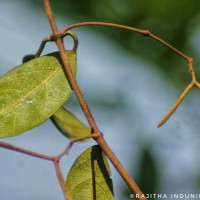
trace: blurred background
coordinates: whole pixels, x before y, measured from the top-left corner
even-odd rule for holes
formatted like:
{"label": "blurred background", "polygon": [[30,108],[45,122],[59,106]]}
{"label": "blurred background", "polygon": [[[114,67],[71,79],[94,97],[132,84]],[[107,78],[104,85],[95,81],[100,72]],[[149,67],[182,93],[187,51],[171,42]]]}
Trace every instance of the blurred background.
{"label": "blurred background", "polygon": [[[128,31],[105,27],[81,27],[73,30],[79,38],[77,79],[94,116],[108,143],[129,172],[146,194],[166,194],[170,200],[172,194],[182,194],[187,195],[200,193],[200,158],[199,154],[200,138],[199,133],[200,125],[199,120],[200,116],[199,105],[200,93],[195,87],[188,95],[175,113],[163,126],[158,129],[157,125],[191,80],[186,61],[162,45],[150,38]],[[86,21],[102,21],[116,23],[143,29],[148,29],[154,34],[160,37],[187,55],[193,57],[195,69],[199,78],[200,50],[200,9],[200,1],[194,0],[169,1],[165,0],[156,1],[126,0],[103,0],[99,1],[91,0],[78,1],[70,0],[50,0],[58,26],[62,28],[74,23]],[[22,57],[27,54],[35,53],[42,39],[51,33],[50,27],[44,11],[41,0],[0,0],[0,74],[2,75],[22,62]],[[0,148],[0,194],[2,200],[45,200],[64,199],[63,195],[57,180],[53,164],[49,162]],[[54,126],[49,120],[40,126],[18,136],[1,140],[27,149],[49,155],[56,155],[63,151],[68,141]],[[76,157],[95,142],[91,141],[75,144],[71,150],[69,156],[62,159],[61,166],[65,178]],[[131,192],[111,164],[115,196],[117,200],[126,199],[131,199]],[[70,99],[65,106],[86,124],[86,120],[74,95]],[[55,44],[48,44],[43,54],[56,51]],[[73,44],[70,38],[66,38],[66,45],[68,49],[72,48]],[[180,199],[189,199],[185,197]]]}

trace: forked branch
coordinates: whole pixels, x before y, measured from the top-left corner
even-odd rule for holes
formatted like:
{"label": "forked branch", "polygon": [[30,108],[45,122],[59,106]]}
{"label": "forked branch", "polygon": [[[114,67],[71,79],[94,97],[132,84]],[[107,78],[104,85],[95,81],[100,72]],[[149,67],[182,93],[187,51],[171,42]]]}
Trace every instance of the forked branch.
{"label": "forked branch", "polygon": [[[91,128],[93,133],[100,133],[100,132],[94,119],[86,102],[76,81],[75,77],[72,72],[68,59],[63,51],[65,50],[62,38],[60,38],[60,33],[65,32],[77,27],[84,26],[96,25],[101,26],[106,26],[120,28],[139,33],[145,36],[149,36],[170,49],[183,58],[188,62],[189,67],[189,71],[192,76],[192,82],[188,86],[174,105],[166,115],[161,121],[158,126],[158,127],[165,123],[178,107],[182,101],[194,85],[195,86],[199,87],[200,84],[196,81],[195,73],[192,62],[192,58],[190,58],[160,38],[154,35],[147,30],[142,30],[126,26],[111,23],[101,22],[84,22],[75,24],[67,27],[61,30],[58,30],[56,23],[54,19],[52,11],[48,0],[44,0],[44,6],[50,23],[52,28],[52,35],[55,39],[57,45],[67,74],[71,85],[75,93],[80,105],[81,106]],[[132,192],[143,195],[141,191],[124,168],[110,148],[101,134],[97,139],[95,139],[115,167],[123,178],[132,191]]]}
{"label": "forked branch", "polygon": [[27,150],[23,148],[17,147],[13,145],[0,141],[0,146],[3,148],[16,151],[27,155],[35,157],[46,160],[51,161],[52,161],[55,167],[57,178],[62,189],[66,200],[68,199],[67,194],[68,194],[67,191],[66,185],[62,174],[61,171],[59,163],[60,159],[64,156],[67,155],[73,144],[73,142],[70,142],[67,146],[65,150],[60,154],[56,156],[50,156],[42,154],[28,150]]}
{"label": "forked branch", "polygon": [[61,31],[58,30],[56,23],[54,19],[52,11],[50,5],[49,0],[43,0],[44,4],[44,7],[48,18],[52,29],[52,35],[59,50],[60,54],[66,73],[67,73],[69,82],[76,95],[78,101],[87,119],[93,133],[101,135],[96,139],[95,139],[111,162],[113,164],[127,184],[133,193],[138,194],[142,197],[138,199],[145,199],[143,193],[128,173],[112,151],[109,146],[104,139],[103,136],[98,128],[98,127],[88,106],[86,101],[78,85],[70,65],[69,60],[66,53],[65,54],[65,49],[62,37],[61,36]]}
{"label": "forked branch", "polygon": [[[52,34],[44,39],[36,55],[40,55],[41,52],[45,45],[46,41],[55,41],[59,50],[66,73],[67,73],[69,82],[75,93],[81,107],[87,119],[89,124],[92,131],[92,136],[99,145],[119,173],[127,184],[133,193],[140,195],[140,200],[145,198],[140,189],[117,158],[108,145],[104,139],[98,127],[83,95],[77,83],[74,75],[71,68],[67,54],[65,52],[64,42],[62,37],[67,34],[71,34],[70,30],[77,27],[86,26],[105,26],[119,28],[124,29],[138,33],[152,38],[170,49],[181,57],[187,61],[190,74],[191,74],[192,80],[169,111],[161,121],[158,126],[159,127],[165,123],[176,110],[183,100],[194,86],[200,89],[200,83],[196,79],[195,72],[193,66],[193,59],[187,56],[166,42],[160,38],[156,36],[147,30],[143,30],[121,25],[111,23],[103,22],[85,22],[74,24],[63,29],[59,30],[57,27],[50,5],[49,0],[43,0],[45,10],[51,26]],[[57,156],[51,157],[30,151],[10,145],[6,143],[0,142],[0,146],[9,149],[13,150],[30,155],[43,159],[53,161],[57,174],[58,179],[61,186],[63,190],[66,200],[67,200],[67,191],[64,179],[60,170],[59,164],[59,160],[69,151],[73,142],[69,144],[64,152]],[[79,138],[77,141],[81,139]]]}
{"label": "forked branch", "polygon": [[186,88],[178,99],[172,107],[167,113],[161,121],[159,122],[158,127],[162,126],[170,117],[175,111],[186,96],[192,88],[194,86],[198,87],[200,90],[200,84],[197,80],[196,82],[196,77],[195,72],[193,66],[193,58],[189,57],[171,45],[162,39],[157,36],[153,34],[148,30],[143,30],[127,26],[112,23],[102,22],[83,22],[75,24],[74,24],[62,29],[61,31],[68,31],[74,28],[80,27],[83,26],[105,26],[118,28],[127,30],[141,34],[152,38],[170,49],[181,57],[186,60],[188,64],[189,72],[191,73],[192,81]]}

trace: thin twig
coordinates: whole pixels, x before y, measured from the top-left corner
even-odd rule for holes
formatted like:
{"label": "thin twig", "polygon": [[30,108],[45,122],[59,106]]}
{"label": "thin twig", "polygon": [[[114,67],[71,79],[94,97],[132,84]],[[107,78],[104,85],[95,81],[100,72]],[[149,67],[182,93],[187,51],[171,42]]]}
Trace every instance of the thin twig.
{"label": "thin twig", "polygon": [[71,142],[67,145],[66,149],[60,154],[56,156],[49,156],[42,154],[37,153],[29,150],[12,145],[7,143],[3,142],[0,141],[0,147],[5,148],[9,150],[13,150],[30,156],[36,157],[41,159],[48,160],[53,162],[55,167],[57,178],[62,189],[66,200],[68,199],[67,196],[70,193],[66,192],[67,190],[66,185],[61,172],[59,164],[60,159],[69,152],[73,143]]}
{"label": "thin twig", "polygon": [[52,158],[46,155],[45,155],[38,153],[28,150],[27,150],[23,148],[17,147],[13,145],[3,142],[0,141],[0,146],[9,150],[13,150],[24,154],[31,155],[31,156],[47,160],[51,160],[52,162]]}
{"label": "thin twig", "polygon": [[77,23],[64,28],[59,31],[63,32],[63,31],[65,32],[72,29],[83,26],[102,26],[113,27],[117,28],[124,29],[135,32],[139,33],[143,35],[148,35],[149,33],[149,31],[147,30],[143,30],[131,27],[118,24],[111,23],[105,22],[80,22],[82,23]]}
{"label": "thin twig", "polygon": [[157,36],[153,34],[148,30],[137,29],[132,27],[116,24],[112,23],[102,22],[83,22],[75,24],[74,24],[64,28],[60,31],[68,31],[74,28],[80,27],[83,26],[106,26],[124,29],[138,33],[139,33],[145,36],[148,36],[167,47],[171,50],[177,54],[181,57],[185,59],[188,63],[189,72],[190,72],[192,77],[192,81],[187,87],[181,95],[174,105],[168,112],[165,116],[160,122],[157,127],[159,127],[163,125],[175,111],[188,93],[192,88],[194,86],[200,88],[200,85],[196,80],[195,72],[193,66],[193,58],[189,57],[171,45],[162,39]]}
{"label": "thin twig", "polygon": [[[168,119],[175,111],[192,88],[194,85],[200,90],[200,83],[196,81],[195,71],[194,71],[192,63],[192,59],[181,52],[160,38],[149,32],[149,30],[143,30],[121,25],[111,23],[101,22],[84,22],[75,24],[67,27],[61,30],[58,30],[50,5],[49,0],[43,0],[47,16],[48,17],[53,34],[50,36],[45,38],[42,43],[37,53],[38,57],[44,47],[46,41],[50,41],[54,40],[57,45],[63,62],[64,68],[68,76],[69,81],[71,86],[75,93],[81,107],[85,115],[92,130],[93,135],[88,137],[93,137],[100,146],[122,177],[130,188],[135,194],[139,194],[140,198],[137,199],[145,199],[140,189],[117,158],[108,145],[100,132],[87,104],[77,83],[74,75],[71,68],[67,54],[66,55],[62,37],[62,32],[67,32],[71,29],[82,26],[88,26],[92,25],[105,26],[120,28],[139,33],[145,36],[148,36],[154,39],[170,49],[183,58],[188,62],[189,67],[189,71],[192,77],[192,81],[186,88],[174,105],[166,115],[161,121],[158,126],[158,127],[165,123]],[[59,162],[62,157],[68,153],[72,146],[73,142],[68,145],[64,152],[57,156],[53,157],[48,156],[34,152],[21,148],[2,142],[0,142],[0,146],[4,148],[20,152],[29,155],[43,159],[53,161],[56,171],[57,177],[62,188],[66,200],[68,193],[67,188],[60,169]]]}
{"label": "thin twig", "polygon": [[53,161],[56,172],[57,178],[62,189],[63,193],[64,196],[66,200],[72,199],[70,197],[70,193],[67,188],[67,186],[63,177],[60,167],[59,162],[62,157],[66,155],[67,155],[71,148],[73,144],[74,143],[70,141],[70,142],[62,153],[57,156],[52,157],[52,161]]}
{"label": "thin twig", "polygon": [[67,191],[67,187],[60,168],[59,162],[54,161],[53,163],[54,163],[55,168],[58,180],[61,187],[66,200],[70,199],[69,198],[68,196],[69,192]]}
{"label": "thin twig", "polygon": [[189,60],[190,58],[172,46],[160,38],[151,33],[149,30],[144,30],[131,27],[117,24],[104,22],[80,22],[82,23],[77,23],[64,28],[60,31],[67,31],[72,29],[75,28],[83,26],[105,26],[118,28],[128,30],[134,32],[139,33],[145,36],[148,36],[154,39],[165,46],[166,46],[178,54],[189,62]]}
{"label": "thin twig", "polygon": [[[60,32],[57,27],[56,23],[54,19],[52,11],[48,0],[44,0],[44,5],[48,19],[52,28],[53,36],[58,47],[66,73],[67,73],[69,81],[75,93],[81,107],[87,119],[90,126],[93,131],[93,133],[100,133],[100,132],[94,119],[80,89],[76,81],[75,77],[73,73],[66,52],[65,54],[65,50],[62,38],[60,38]],[[100,146],[103,150],[106,155],[116,168],[131,190],[133,192],[137,194],[142,194],[141,190],[139,188],[125,169],[116,157],[106,142],[103,138],[102,134],[99,135],[101,136],[97,138],[96,141]],[[139,200],[142,199],[146,199],[144,198],[139,198]]]}
{"label": "thin twig", "polygon": [[77,83],[70,64],[69,59],[66,53],[65,52],[64,43],[63,45],[63,40],[60,36],[60,32],[58,29],[55,21],[53,15],[50,5],[49,0],[44,0],[44,7],[46,11],[47,16],[51,26],[54,38],[59,50],[64,67],[65,70],[68,76],[69,82],[75,93],[78,100],[87,119],[90,126],[94,131],[95,132],[99,132],[99,130],[92,114],[85,100],[79,87]]}
{"label": "thin twig", "polygon": [[192,88],[194,85],[195,87],[195,82],[192,81],[186,88],[181,95],[177,100],[170,110],[168,112],[163,119],[159,122],[158,127],[162,126],[170,117],[175,111],[178,107],[189,92]]}
{"label": "thin twig", "polygon": [[129,187],[134,194],[138,194],[139,196],[138,200],[144,200],[146,199],[145,196],[136,183],[124,167],[113,152],[107,144],[104,138],[102,137],[100,137],[96,140],[99,145],[106,155],[110,160],[115,168],[118,172]]}
{"label": "thin twig", "polygon": [[54,155],[53,160],[57,162],[65,155],[67,155],[70,150],[71,149],[74,142],[70,141],[66,148],[62,153],[57,156],[55,156]]}

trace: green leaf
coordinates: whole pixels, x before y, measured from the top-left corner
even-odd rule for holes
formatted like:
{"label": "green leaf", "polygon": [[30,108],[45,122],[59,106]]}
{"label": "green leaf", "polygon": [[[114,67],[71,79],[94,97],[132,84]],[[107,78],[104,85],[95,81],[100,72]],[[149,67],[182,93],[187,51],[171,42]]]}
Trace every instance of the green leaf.
{"label": "green leaf", "polygon": [[30,54],[25,56],[24,56],[22,60],[23,63],[27,62],[37,57],[36,56],[35,54]]}
{"label": "green leaf", "polygon": [[84,152],[78,157],[69,172],[68,175],[66,183],[68,194],[71,198],[69,199],[76,200],[113,200],[114,198],[112,182],[110,169],[105,155],[97,144]]}
{"label": "green leaf", "polygon": [[[33,59],[23,64],[18,66],[10,71],[0,78],[0,138],[8,137],[17,135],[34,127],[42,123],[46,120],[61,107],[71,94],[72,90],[67,80],[61,64],[62,63],[58,51],[50,54]],[[67,51],[70,62],[73,69],[74,73],[76,72],[76,53],[72,51]]]}
{"label": "green leaf", "polygon": [[76,118],[73,114],[68,111],[63,107],[62,107],[57,111],[55,112],[51,118],[54,123],[59,130],[66,136],[69,138],[73,137],[74,138],[78,138],[87,136],[91,134],[91,129],[83,124],[80,120]]}

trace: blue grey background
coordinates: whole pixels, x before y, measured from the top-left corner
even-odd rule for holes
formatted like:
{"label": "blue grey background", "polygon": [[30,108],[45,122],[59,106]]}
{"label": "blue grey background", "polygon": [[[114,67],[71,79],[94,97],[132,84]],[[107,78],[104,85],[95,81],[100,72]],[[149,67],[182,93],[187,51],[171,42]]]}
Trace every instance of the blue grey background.
{"label": "blue grey background", "polygon": [[[157,68],[155,63],[143,59],[125,51],[101,34],[89,27],[74,30],[79,39],[78,55],[78,70],[77,79],[95,118],[108,143],[116,154],[119,159],[136,179],[138,170],[138,162],[143,148],[147,147],[151,149],[152,154],[156,156],[160,174],[159,193],[198,193],[199,164],[200,160],[198,151],[199,147],[199,104],[200,94],[198,90],[193,90],[184,101],[176,112],[162,128],[156,128],[159,121],[173,104],[188,83],[187,81],[179,91]],[[5,1],[1,0],[0,5],[0,71],[1,75],[20,64],[23,56],[36,51],[41,40],[51,32],[46,16],[42,8],[35,10],[25,1]],[[57,180],[53,164],[50,162],[0,148],[0,196],[2,200],[45,200],[64,199],[62,192]],[[19,136],[0,140],[8,143],[34,151],[49,155],[56,155],[63,151],[69,141],[60,133],[49,120],[39,126]],[[96,143],[92,140],[87,142],[75,144],[67,157],[63,158],[61,162],[62,171],[65,176],[76,157],[84,150]],[[123,198],[122,188],[126,186],[122,179],[111,165],[115,195],[118,200]],[[199,56],[200,27],[196,26],[190,30],[191,38],[188,43],[189,47],[194,49]],[[73,95],[65,106],[86,123],[86,120]],[[60,28],[76,22],[54,15]],[[48,44],[44,53],[55,51],[55,44]],[[72,48],[72,41],[67,38],[67,47]],[[180,70],[187,74],[186,63]]]}

